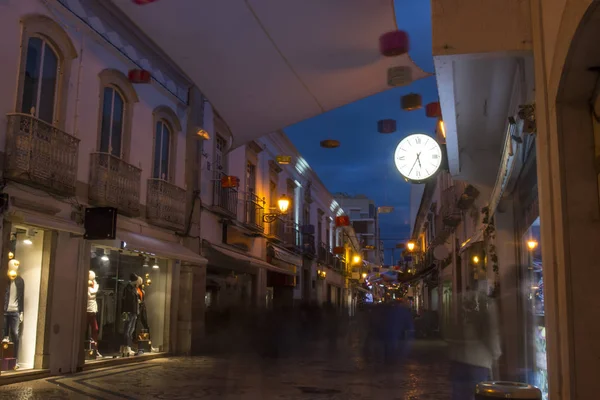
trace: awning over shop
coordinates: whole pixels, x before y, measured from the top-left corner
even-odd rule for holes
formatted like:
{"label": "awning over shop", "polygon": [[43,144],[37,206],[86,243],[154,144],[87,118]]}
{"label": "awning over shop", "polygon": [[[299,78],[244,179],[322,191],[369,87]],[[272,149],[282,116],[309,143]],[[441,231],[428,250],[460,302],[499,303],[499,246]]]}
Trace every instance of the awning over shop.
{"label": "awning over shop", "polygon": [[237,263],[241,268],[248,267],[248,272],[251,272],[250,268],[263,268],[271,271],[289,275],[295,275],[295,270],[283,268],[273,265],[261,260],[227,247],[214,244],[204,241],[203,243],[205,247],[207,256],[211,261],[215,259],[221,264],[230,266],[234,269],[239,269],[234,267],[233,263]]}
{"label": "awning over shop", "polygon": [[202,256],[193,252],[181,244],[176,242],[171,242],[158,239],[140,234],[118,229],[116,234],[117,240],[98,241],[94,241],[94,243],[127,250],[153,254],[171,259],[179,260],[197,265],[206,265],[208,260]]}
{"label": "awning over shop", "polygon": [[466,241],[462,243],[459,252],[459,255],[473,245],[480,242],[484,240],[484,235],[485,225],[480,225],[482,226],[478,227],[471,237],[469,237]]}
{"label": "awning over shop", "polygon": [[21,210],[14,212],[12,212],[6,216],[12,222],[18,224],[20,223],[37,227],[67,232],[79,235],[84,235],[84,226],[78,225],[74,222],[58,217]]}
{"label": "awning over shop", "polygon": [[272,246],[272,247],[274,251],[274,257],[289,264],[294,265],[299,267],[302,266],[303,261],[301,256],[292,253],[279,248],[275,246]]}
{"label": "awning over shop", "polygon": [[[412,80],[417,80],[430,75],[417,67],[407,54],[394,58],[392,62],[379,54],[379,35],[397,29],[393,0],[356,0],[334,1],[312,0],[262,0],[236,1],[160,0],[141,6],[129,0],[111,0],[121,12],[150,37],[183,71],[200,89],[231,128],[233,135],[233,146],[237,147],[262,136],[333,109],[388,89],[387,69],[392,66],[406,66],[412,71]],[[154,76],[164,72],[150,69]]]}

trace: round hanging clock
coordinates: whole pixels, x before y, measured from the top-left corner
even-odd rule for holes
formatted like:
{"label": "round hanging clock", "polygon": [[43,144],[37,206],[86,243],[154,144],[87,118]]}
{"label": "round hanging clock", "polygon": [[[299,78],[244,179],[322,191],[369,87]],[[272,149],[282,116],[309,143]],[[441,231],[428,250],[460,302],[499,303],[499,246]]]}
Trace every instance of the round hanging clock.
{"label": "round hanging clock", "polygon": [[412,134],[402,140],[397,146],[394,157],[395,165],[402,176],[408,181],[415,183],[421,183],[436,174],[439,170],[442,164],[442,149],[435,139],[428,135],[424,134]]}

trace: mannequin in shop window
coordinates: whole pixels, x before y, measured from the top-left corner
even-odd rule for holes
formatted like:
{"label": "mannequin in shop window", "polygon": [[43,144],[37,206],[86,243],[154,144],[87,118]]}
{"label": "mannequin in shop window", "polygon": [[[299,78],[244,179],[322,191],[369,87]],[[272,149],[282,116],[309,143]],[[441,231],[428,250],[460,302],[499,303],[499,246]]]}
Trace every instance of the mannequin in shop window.
{"label": "mannequin in shop window", "polygon": [[138,277],[137,288],[138,295],[140,299],[139,317],[142,328],[145,332],[149,334],[149,326],[147,316],[147,312],[145,302],[145,294],[142,277]]}
{"label": "mannequin in shop window", "polygon": [[87,323],[89,327],[91,335],[91,340],[94,348],[98,357],[102,357],[98,350],[98,335],[99,329],[97,321],[97,316],[98,308],[96,299],[98,290],[99,290],[99,285],[96,280],[96,276],[94,271],[89,271],[88,282],[88,292],[87,315]]}
{"label": "mannequin in shop window", "polygon": [[20,264],[18,260],[12,258],[9,262],[7,275],[9,279],[5,294],[4,309],[4,337],[3,342],[12,342],[14,345],[14,355],[18,359],[19,342],[20,326],[23,321],[24,315],[24,279],[18,275],[18,269]]}
{"label": "mannequin in shop window", "polygon": [[122,301],[122,317],[124,324],[123,330],[124,340],[124,344],[121,348],[121,354],[124,356],[131,356],[135,355],[131,347],[133,343],[133,338],[140,309],[140,298],[137,290],[139,280],[136,274],[132,273],[129,278],[129,282],[124,288],[121,301]]}

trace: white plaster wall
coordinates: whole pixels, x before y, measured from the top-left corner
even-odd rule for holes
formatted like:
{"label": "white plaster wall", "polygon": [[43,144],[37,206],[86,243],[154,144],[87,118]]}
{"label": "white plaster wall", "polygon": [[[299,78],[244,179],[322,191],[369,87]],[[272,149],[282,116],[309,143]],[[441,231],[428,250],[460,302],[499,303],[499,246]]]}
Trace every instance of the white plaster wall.
{"label": "white plaster wall", "polygon": [[[96,151],[98,138],[101,89],[98,74],[105,69],[115,69],[127,75],[129,70],[136,67],[122,54],[68,12],[62,13],[53,13],[38,0],[11,0],[0,4],[0,45],[7,61],[0,64],[0,85],[6,95],[0,97],[0,148],[4,149],[6,134],[6,113],[15,112],[16,106],[17,74],[20,63],[21,28],[20,19],[27,14],[41,14],[60,21],[71,40],[78,53],[78,58],[72,61],[71,76],[65,77],[69,82],[67,96],[65,131],[80,138],[77,180],[88,183],[89,175],[90,153]],[[146,181],[151,175],[154,121],[152,112],[159,106],[167,106],[177,114],[182,125],[182,131],[177,133],[176,173],[174,183],[183,188],[185,173],[185,140],[186,120],[183,105],[172,95],[155,83],[147,85],[134,85],[140,101],[134,105],[129,160],[132,165],[142,168],[142,180],[140,198],[142,204],[146,203]],[[56,2],[55,7],[60,10],[60,5]]]}
{"label": "white plaster wall", "polygon": [[[53,374],[75,372],[75,369],[71,367],[74,351],[79,351],[80,346],[74,347],[74,343],[80,343],[81,339],[79,322],[83,316],[84,309],[87,305],[87,296],[83,293],[78,293],[78,284],[87,291],[87,272],[82,273],[82,269],[87,269],[87,265],[78,265],[80,247],[83,238],[72,238],[70,234],[65,232],[58,232],[54,268],[49,272],[53,278],[52,302],[50,304],[50,321],[51,327],[49,334],[50,369]],[[82,277],[83,282],[76,282]],[[65,288],[72,288],[72,290],[65,290]]]}

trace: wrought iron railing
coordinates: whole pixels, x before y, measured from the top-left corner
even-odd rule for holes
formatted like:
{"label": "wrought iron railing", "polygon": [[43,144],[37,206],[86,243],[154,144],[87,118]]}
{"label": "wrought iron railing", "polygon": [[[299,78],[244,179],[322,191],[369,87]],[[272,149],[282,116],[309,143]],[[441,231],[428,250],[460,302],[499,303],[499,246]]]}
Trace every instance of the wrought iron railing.
{"label": "wrought iron railing", "polygon": [[440,212],[444,224],[450,226],[456,226],[460,223],[462,216],[460,209],[456,206],[460,195],[461,194],[457,192],[461,189],[458,185],[453,185],[442,191],[441,196],[441,205]]}
{"label": "wrought iron railing", "polygon": [[311,234],[302,234],[302,248],[303,254],[309,257],[315,257],[316,255],[315,237]]}
{"label": "wrought iron railing", "polygon": [[225,214],[234,218],[237,216],[238,208],[238,189],[234,187],[232,188],[223,188],[221,179],[227,175],[220,171],[215,173],[215,178],[213,181],[213,200],[212,205]]}
{"label": "wrought iron railing", "polygon": [[79,139],[31,115],[16,113],[7,115],[7,128],[5,169],[4,173],[6,178],[45,189],[49,191],[68,196],[74,195],[76,182],[78,157]]}
{"label": "wrought iron railing", "polygon": [[301,245],[301,238],[299,226],[297,223],[288,222],[285,227],[283,236],[286,247],[290,248],[297,251],[300,251]]}
{"label": "wrought iron railing", "polygon": [[338,257],[333,256],[332,267],[335,271],[342,272],[344,272],[346,269],[346,265],[344,260]]}
{"label": "wrought iron railing", "polygon": [[117,157],[107,153],[96,152],[90,155],[90,179],[89,198],[91,203],[98,206],[103,206],[116,207],[120,213],[129,216],[140,216],[140,199],[141,169],[134,166]]}
{"label": "wrought iron railing", "polygon": [[162,179],[149,179],[147,185],[147,191],[146,214],[148,220],[155,225],[178,231],[184,230],[185,225],[186,191],[183,189]]}
{"label": "wrought iron railing", "polygon": [[279,218],[278,218],[269,224],[269,236],[273,238],[275,238],[281,241],[284,241],[285,237],[286,222]]}
{"label": "wrought iron railing", "polygon": [[257,230],[261,232],[264,231],[264,223],[263,219],[264,211],[264,206],[265,202],[253,193],[245,193],[245,224],[251,228]]}

